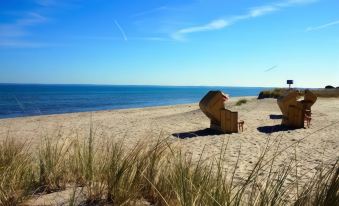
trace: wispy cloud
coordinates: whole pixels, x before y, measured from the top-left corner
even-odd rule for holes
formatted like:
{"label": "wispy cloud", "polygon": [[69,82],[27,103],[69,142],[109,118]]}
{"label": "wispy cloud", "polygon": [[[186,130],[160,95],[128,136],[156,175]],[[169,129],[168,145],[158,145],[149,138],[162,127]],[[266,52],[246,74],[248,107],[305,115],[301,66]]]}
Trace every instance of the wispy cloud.
{"label": "wispy cloud", "polygon": [[279,10],[279,7],[275,5],[264,5],[266,6],[255,7],[250,9],[248,13],[249,14],[243,15],[240,17],[247,18],[252,18],[262,16]]}
{"label": "wispy cloud", "polygon": [[[35,3],[34,10],[29,9],[25,12],[15,12],[16,18],[12,18],[12,22],[6,23],[0,23],[0,47],[3,47],[10,48],[8,47],[19,48],[21,44],[21,48],[37,48],[49,46],[53,46],[56,44],[33,42],[26,37],[33,35],[32,28],[47,23],[50,19],[43,15],[50,12],[52,8],[70,8],[83,0],[32,0],[33,3]],[[5,14],[12,16],[13,12]]]}
{"label": "wispy cloud", "polygon": [[46,6],[52,6],[56,5],[57,1],[55,0],[38,0],[34,1],[39,5],[48,7]]}
{"label": "wispy cloud", "polygon": [[18,26],[30,26],[46,22],[48,20],[47,18],[43,16],[38,13],[34,12],[28,12],[26,16],[27,17],[21,18],[23,19],[18,19],[15,24]]}
{"label": "wispy cloud", "polygon": [[166,6],[161,6],[156,8],[155,8],[139,12],[132,15],[132,17],[138,17],[154,13],[155,12],[163,11],[164,10],[168,9],[168,7]]}
{"label": "wispy cloud", "polygon": [[230,25],[232,22],[228,20],[220,19],[216,20],[214,20],[211,22],[204,25],[202,25],[181,29],[172,34],[172,38],[176,39],[177,40],[183,40],[183,39],[186,33],[187,34],[191,33],[200,32],[214,30],[222,29],[223,28]]}
{"label": "wispy cloud", "polygon": [[172,39],[161,37],[129,37],[130,40],[134,40],[149,41],[172,41]]}
{"label": "wispy cloud", "polygon": [[16,20],[12,23],[0,24],[0,38],[1,36],[12,37],[21,36],[27,33],[26,30],[27,27],[33,26],[46,22],[48,19],[45,17],[37,13],[33,12],[27,12],[23,17]]}
{"label": "wispy cloud", "polygon": [[[128,39],[128,41],[173,41],[173,39],[169,38],[153,36],[129,36]],[[107,36],[75,36],[74,38],[80,39],[79,38],[83,39],[94,40],[112,41],[121,41],[121,37]]]}
{"label": "wispy cloud", "polygon": [[78,5],[83,0],[33,0],[35,3],[36,4],[43,8],[72,8]]}
{"label": "wispy cloud", "polygon": [[128,39],[124,30],[120,25],[117,20],[114,20],[114,22],[120,32],[122,36],[125,41],[128,41]]}
{"label": "wispy cloud", "polygon": [[227,27],[240,21],[248,19],[255,18],[266,15],[270,13],[276,12],[285,8],[288,7],[305,4],[315,3],[318,0],[286,0],[288,1],[279,2],[261,6],[250,8],[247,13],[241,15],[237,15],[226,18],[219,18],[212,21],[206,24],[185,28],[180,29],[171,34],[171,37],[176,40],[184,40],[187,35],[191,33],[202,32],[214,30],[219,30]]}
{"label": "wispy cloud", "polygon": [[334,26],[335,25],[339,25],[339,20],[335,20],[337,21],[333,21],[319,26],[311,27],[309,27],[305,30],[309,32],[310,31],[314,31],[324,29],[328,27]]}
{"label": "wispy cloud", "polygon": [[1,40],[0,41],[0,48],[39,48],[52,46],[56,46],[57,45],[53,45],[39,42],[34,42],[22,40],[15,40],[7,39],[3,39]]}
{"label": "wispy cloud", "polygon": [[21,27],[15,26],[17,25],[7,24],[0,24],[0,39],[6,37],[17,37],[22,36],[26,34],[26,31]]}

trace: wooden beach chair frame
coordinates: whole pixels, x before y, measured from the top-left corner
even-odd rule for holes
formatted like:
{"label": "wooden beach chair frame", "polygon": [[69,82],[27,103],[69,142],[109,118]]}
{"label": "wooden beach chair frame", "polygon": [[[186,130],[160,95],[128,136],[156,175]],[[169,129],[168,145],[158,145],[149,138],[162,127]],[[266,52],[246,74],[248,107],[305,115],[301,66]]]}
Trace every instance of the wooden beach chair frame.
{"label": "wooden beach chair frame", "polygon": [[217,130],[223,133],[236,133],[243,130],[244,121],[238,121],[238,112],[233,111],[226,109],[225,108],[224,104],[228,99],[227,95],[226,95],[220,91],[209,91],[202,99],[199,104],[200,108],[203,112],[210,120],[210,128],[213,129]]}
{"label": "wooden beach chair frame", "polygon": [[283,115],[282,122],[281,124],[285,126],[296,128],[304,128],[305,126],[305,121],[308,128],[309,126],[310,128],[310,123],[312,119],[311,116],[311,106],[316,102],[317,98],[311,91],[307,90],[305,90],[304,99],[300,101],[296,99],[301,95],[296,91],[291,91],[281,98],[277,99],[277,103]]}

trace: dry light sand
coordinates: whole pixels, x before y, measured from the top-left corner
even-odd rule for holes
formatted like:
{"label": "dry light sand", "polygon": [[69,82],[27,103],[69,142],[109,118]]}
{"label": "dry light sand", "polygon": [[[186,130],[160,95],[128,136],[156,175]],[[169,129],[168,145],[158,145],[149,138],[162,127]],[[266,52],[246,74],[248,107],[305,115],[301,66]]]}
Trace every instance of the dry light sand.
{"label": "dry light sand", "polygon": [[312,120],[310,128],[285,131],[279,131],[281,119],[279,119],[280,111],[274,99],[257,100],[253,97],[246,97],[250,102],[240,106],[235,106],[236,98],[227,103],[226,107],[239,112],[240,119],[245,120],[244,131],[236,134],[216,134],[205,129],[209,127],[209,120],[200,110],[197,104],[180,105],[134,109],[78,113],[7,119],[0,120],[0,139],[9,136],[37,145],[43,136],[51,136],[57,138],[57,133],[72,139],[76,136],[87,137],[89,133],[91,118],[96,138],[124,139],[126,145],[132,145],[141,140],[153,142],[158,136],[169,137],[169,141],[181,147],[186,153],[191,154],[194,158],[198,157],[204,148],[204,157],[213,158],[218,154],[223,143],[229,141],[225,156],[226,160],[225,167],[233,168],[240,152],[239,163],[236,174],[236,178],[244,178],[249,172],[269,140],[272,148],[276,147],[280,141],[279,148],[285,151],[278,156],[277,163],[290,158],[297,158],[299,163],[298,168],[299,175],[303,177],[310,177],[316,170],[318,165],[322,162],[329,165],[333,164],[339,155],[339,98],[319,98],[312,108]]}

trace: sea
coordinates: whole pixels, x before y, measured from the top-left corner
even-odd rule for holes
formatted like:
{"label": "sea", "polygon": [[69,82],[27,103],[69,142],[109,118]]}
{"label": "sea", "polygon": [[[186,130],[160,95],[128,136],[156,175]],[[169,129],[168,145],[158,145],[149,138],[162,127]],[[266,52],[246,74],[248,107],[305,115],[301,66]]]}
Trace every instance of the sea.
{"label": "sea", "polygon": [[197,86],[137,86],[115,85],[58,85],[36,84],[0,84],[0,118],[8,118],[29,116],[57,114],[79,112],[135,108],[170,105],[193,103],[199,102],[202,97],[210,90],[220,90],[234,97],[241,96],[257,96],[260,91],[268,88],[254,87],[219,87]]}

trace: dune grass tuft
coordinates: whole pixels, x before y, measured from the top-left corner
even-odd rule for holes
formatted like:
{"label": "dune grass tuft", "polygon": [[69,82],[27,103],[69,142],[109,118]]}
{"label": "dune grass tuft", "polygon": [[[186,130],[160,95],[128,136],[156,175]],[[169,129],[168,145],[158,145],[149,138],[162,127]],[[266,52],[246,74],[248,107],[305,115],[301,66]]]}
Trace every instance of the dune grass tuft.
{"label": "dune grass tuft", "polygon": [[61,139],[57,137],[57,141],[47,137],[43,139],[41,145],[39,149],[38,159],[39,163],[39,187],[40,185],[39,191],[50,193],[54,191],[62,190],[66,188],[66,185],[70,178],[69,165],[67,161],[67,157],[70,147],[66,140]]}
{"label": "dune grass tuft", "polygon": [[272,90],[265,90],[260,92],[258,98],[259,99],[269,98],[273,98],[277,99],[281,97],[290,90],[283,88],[276,88]]}
{"label": "dune grass tuft", "polygon": [[[274,98],[277,99],[283,96],[290,91],[295,91],[299,92],[300,96],[303,96],[305,91],[304,89],[292,89],[290,90],[286,88],[274,88],[276,89],[269,90],[265,90],[260,92],[258,96],[258,99],[270,98]],[[326,98],[330,98],[339,97],[339,89],[337,88],[333,89],[311,89],[309,90],[313,93],[318,97]]]}
{"label": "dune grass tuft", "polygon": [[[133,146],[125,145],[123,141],[101,140],[94,135],[91,131],[89,137],[85,140],[75,139],[71,141],[63,139],[47,138],[42,142],[37,153],[30,151],[28,146],[8,138],[0,141],[0,205],[16,205],[24,201],[28,196],[59,191],[70,187],[75,188],[70,196],[70,205],[80,201],[82,205],[102,205],[106,204],[119,205],[134,205],[143,201],[155,205],[177,205],[182,206],[205,205],[255,205],[335,205],[339,200],[339,167],[338,162],[333,163],[332,168],[326,169],[325,165],[320,165],[318,172],[305,183],[301,185],[296,179],[291,181],[291,177],[296,177],[297,167],[296,159],[289,159],[275,167],[275,157],[279,155],[278,146],[272,156],[268,156],[268,151],[272,149],[267,145],[258,159],[253,165],[250,173],[240,180],[236,178],[240,157],[241,149],[239,149],[238,160],[234,165],[234,170],[226,170],[224,166],[228,142],[224,142],[220,149],[219,156],[207,159],[203,159],[204,149],[198,158],[193,158],[192,154],[186,153],[170,143],[168,139],[159,139],[153,143],[139,142]],[[81,200],[76,197],[78,187],[82,192]]]}
{"label": "dune grass tuft", "polygon": [[33,159],[30,153],[24,143],[17,142],[10,138],[6,137],[4,140],[0,141],[0,205],[9,206],[13,205],[17,205],[27,194],[35,183],[35,176],[33,168]]}
{"label": "dune grass tuft", "polygon": [[236,102],[236,106],[239,106],[243,104],[245,104],[249,101],[246,99],[241,99]]}

